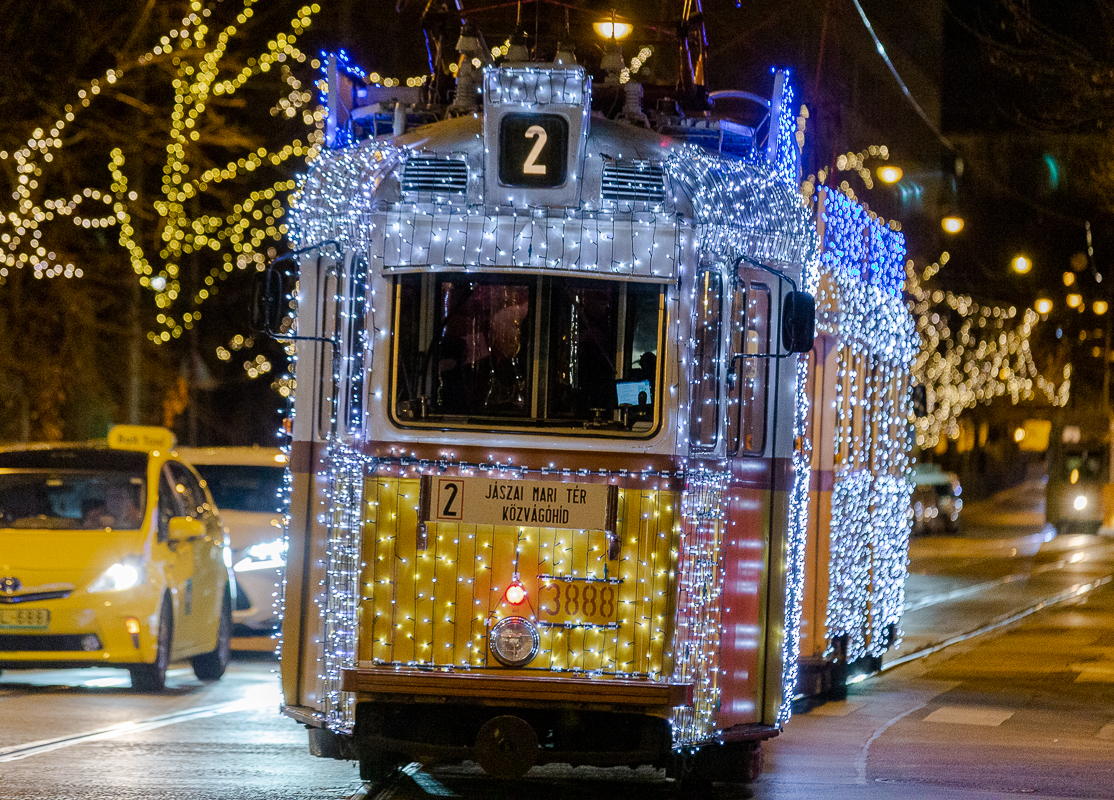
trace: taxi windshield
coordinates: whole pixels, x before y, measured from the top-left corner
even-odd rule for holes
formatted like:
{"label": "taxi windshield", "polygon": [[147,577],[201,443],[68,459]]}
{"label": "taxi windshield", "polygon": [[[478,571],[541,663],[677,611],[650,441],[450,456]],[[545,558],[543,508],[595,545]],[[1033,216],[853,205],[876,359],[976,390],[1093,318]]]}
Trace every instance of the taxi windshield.
{"label": "taxi windshield", "polygon": [[92,530],[117,529],[133,530],[141,527],[146,496],[146,481],[144,476],[125,472],[75,472],[2,470],[0,474],[0,527],[29,529]]}

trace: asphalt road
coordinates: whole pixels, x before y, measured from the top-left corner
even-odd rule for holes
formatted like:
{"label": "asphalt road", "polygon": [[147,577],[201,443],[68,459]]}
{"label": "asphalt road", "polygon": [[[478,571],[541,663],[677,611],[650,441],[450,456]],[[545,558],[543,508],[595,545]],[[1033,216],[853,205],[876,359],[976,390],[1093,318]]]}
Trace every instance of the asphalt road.
{"label": "asphalt road", "polygon": [[297,800],[342,798],[361,785],[354,764],[317,759],[308,753],[305,729],[278,713],[280,691],[273,657],[240,657],[219,683],[198,682],[187,665],[173,668],[165,694],[133,694],[126,671],[103,669],[44,671],[7,671],[0,679],[0,800]]}
{"label": "asphalt road", "polygon": [[[794,716],[781,736],[766,745],[764,774],[752,791],[757,798],[933,798],[963,800],[1025,796],[1052,798],[1114,798],[1114,537],[1049,537],[1034,512],[1014,498],[1005,516],[971,514],[961,537],[917,539],[913,544],[904,641],[886,660],[885,671],[850,687],[848,701],[820,705]],[[165,695],[131,693],[127,672],[112,670],[6,672],[0,678],[0,800],[334,800],[368,797],[354,764],[310,757],[303,728],[280,714],[276,662],[266,655],[240,655],[221,682],[201,684],[183,664],[172,670]],[[513,800],[662,798],[686,795],[656,770],[603,770],[553,765],[534,769],[519,783],[494,782],[470,766],[404,773],[379,797],[424,798],[443,796]],[[742,790],[693,787],[686,796],[746,796]]]}

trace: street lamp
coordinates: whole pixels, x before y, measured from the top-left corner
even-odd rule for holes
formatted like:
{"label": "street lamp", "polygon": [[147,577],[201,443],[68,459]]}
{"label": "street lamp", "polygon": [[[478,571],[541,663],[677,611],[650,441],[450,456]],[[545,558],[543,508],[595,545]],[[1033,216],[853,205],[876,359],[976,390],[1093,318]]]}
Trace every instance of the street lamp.
{"label": "street lamp", "polygon": [[1039,298],[1034,305],[1035,310],[1042,315],[1046,315],[1052,310],[1053,304],[1051,300],[1047,298]]}
{"label": "street lamp", "polygon": [[950,214],[942,218],[941,222],[941,226],[946,233],[953,234],[957,234],[963,230],[965,223],[962,217],[954,214]]}
{"label": "street lamp", "polygon": [[1079,308],[1081,311],[1083,307],[1083,300],[1082,295],[1075,293],[1069,293],[1066,298],[1066,304],[1071,308]]}
{"label": "street lamp", "polygon": [[893,184],[900,180],[903,175],[902,168],[892,165],[885,165],[877,169],[877,174],[880,180],[887,184]]}
{"label": "street lamp", "polygon": [[592,24],[594,31],[601,37],[605,39],[623,39],[629,35],[632,31],[634,26],[629,23],[616,21],[610,19],[598,21]]}
{"label": "street lamp", "polygon": [[1018,255],[1012,260],[1012,269],[1019,274],[1027,274],[1032,268],[1033,264],[1031,260],[1022,255]]}

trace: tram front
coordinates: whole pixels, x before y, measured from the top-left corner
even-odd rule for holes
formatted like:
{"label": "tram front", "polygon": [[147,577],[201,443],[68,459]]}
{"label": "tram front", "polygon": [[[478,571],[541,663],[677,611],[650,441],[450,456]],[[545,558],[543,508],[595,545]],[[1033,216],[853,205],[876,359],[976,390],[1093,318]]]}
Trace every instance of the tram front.
{"label": "tram front", "polygon": [[282,663],[286,713],[308,725],[315,753],[360,760],[362,777],[373,779],[410,760],[439,763],[474,760],[493,775],[517,777],[537,763],[677,765],[688,759],[721,778],[750,778],[756,743],[777,733],[786,709],[787,570],[792,569],[796,355],[808,316],[798,282],[816,244],[805,209],[767,164],[711,153],[651,129],[592,115],[591,80],[577,65],[534,64],[487,68],[477,113],[327,152],[310,175],[292,215],[293,244],[300,250],[295,338],[298,348]]}

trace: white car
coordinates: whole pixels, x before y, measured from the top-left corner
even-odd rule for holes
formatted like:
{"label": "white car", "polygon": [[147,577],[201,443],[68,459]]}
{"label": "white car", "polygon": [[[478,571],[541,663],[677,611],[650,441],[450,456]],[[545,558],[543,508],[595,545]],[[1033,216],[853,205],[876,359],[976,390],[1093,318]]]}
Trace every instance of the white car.
{"label": "white car", "polygon": [[245,447],[177,448],[178,455],[197,470],[207,484],[229,533],[232,551],[232,564],[237,586],[237,598],[233,612],[237,649],[245,649],[245,637],[266,637],[278,630],[280,619],[279,601],[286,558],[286,545],[281,511],[287,458],[279,448]]}

